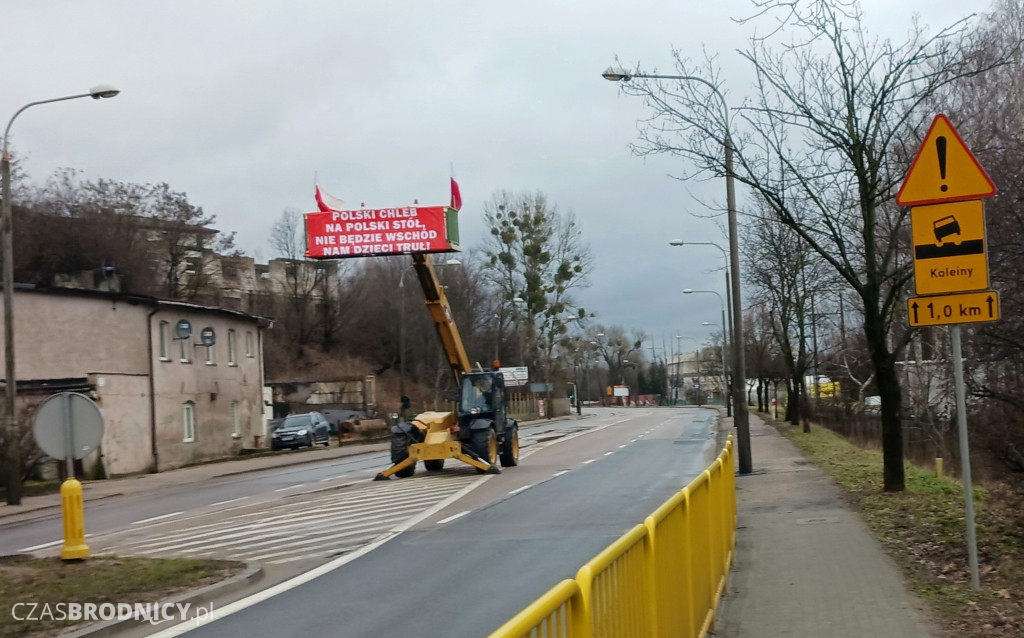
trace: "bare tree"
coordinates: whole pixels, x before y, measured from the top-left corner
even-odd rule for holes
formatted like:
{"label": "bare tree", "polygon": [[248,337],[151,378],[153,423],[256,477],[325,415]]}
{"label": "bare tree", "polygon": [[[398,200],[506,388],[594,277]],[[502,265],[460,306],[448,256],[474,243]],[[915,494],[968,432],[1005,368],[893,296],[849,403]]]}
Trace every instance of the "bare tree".
{"label": "bare tree", "polygon": [[[570,322],[587,318],[586,310],[576,306],[571,295],[572,291],[587,285],[587,277],[592,269],[592,258],[573,214],[563,215],[541,194],[524,193],[516,195],[500,190],[485,206],[485,221],[488,227],[482,249],[490,282],[499,292],[503,304],[521,311],[519,324],[525,343],[526,365],[541,366],[545,372],[550,373],[554,351],[559,339],[566,334]],[[521,308],[513,305],[516,298],[524,300]],[[571,308],[573,318],[566,317]]]}
{"label": "bare tree", "polygon": [[[742,106],[734,120],[705,83],[682,80],[675,85],[638,81],[625,85],[624,91],[644,97],[653,114],[644,123],[637,153],[673,153],[694,162],[697,174],[726,175],[723,148],[728,134],[736,150],[734,177],[764,203],[778,221],[796,231],[807,247],[827,261],[857,294],[863,309],[863,327],[882,401],[884,490],[901,492],[905,485],[900,414],[901,392],[894,364],[901,342],[889,343],[890,326],[898,317],[910,274],[908,252],[901,240],[908,212],[893,205],[894,196],[927,118],[921,105],[945,85],[1000,65],[1006,56],[983,61],[966,60],[959,54],[965,43],[966,23],[962,21],[931,35],[915,24],[904,43],[869,38],[863,27],[857,3],[820,0],[804,3],[767,0],[754,3],[758,13],[750,20],[767,19],[772,27],[767,36],[755,37],[741,55],[752,66],[757,78],[756,97]],[[723,85],[711,59],[697,69],[675,51],[676,69],[682,76],[704,76],[711,86]]]}

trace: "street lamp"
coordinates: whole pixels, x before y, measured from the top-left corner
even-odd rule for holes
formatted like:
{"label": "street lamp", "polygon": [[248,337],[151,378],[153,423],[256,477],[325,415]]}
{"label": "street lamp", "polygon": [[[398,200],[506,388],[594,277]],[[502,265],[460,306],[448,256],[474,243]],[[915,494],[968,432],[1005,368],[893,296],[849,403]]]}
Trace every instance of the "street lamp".
{"label": "street lamp", "polygon": [[15,409],[16,393],[13,300],[13,230],[10,175],[10,157],[8,152],[9,132],[16,118],[24,111],[32,106],[87,97],[97,99],[115,97],[120,91],[110,85],[98,85],[85,93],[31,102],[18,109],[10,119],[4,131],[2,153],[0,157],[0,171],[2,206],[0,213],[0,248],[3,252],[2,269],[3,273],[5,384],[4,428],[7,452],[6,500],[8,505],[19,505],[21,501],[21,488],[19,435]]}
{"label": "street lamp", "polygon": [[[726,332],[725,309],[725,304],[721,296],[718,292],[710,290],[702,290],[684,289],[683,294],[701,293],[714,294],[719,298],[721,306],[723,338],[722,356],[723,378],[726,378],[725,347]],[[727,417],[730,413],[730,402],[726,401],[727,413]],[[704,322],[704,325],[711,325],[707,322]]]}
{"label": "street lamp", "polygon": [[725,304],[728,316],[729,333],[726,340],[731,344],[734,338],[732,330],[731,289],[730,275],[731,271],[729,257],[728,253],[719,244],[712,242],[701,242],[685,241],[681,239],[672,239],[669,243],[671,246],[680,247],[688,245],[693,246],[710,246],[714,247],[722,254],[725,266],[725,283],[726,299]]}
{"label": "street lamp", "polygon": [[[404,275],[417,265],[415,263],[404,268],[401,272],[398,285],[400,300],[400,329],[399,333],[400,341],[399,347],[400,353],[400,375],[399,379],[400,409],[401,419],[406,417],[406,409],[407,398],[405,390],[405,344],[406,340],[405,311]],[[437,266],[448,265],[462,265],[458,259],[450,258],[443,264],[437,264]]]}
{"label": "street lamp", "polygon": [[750,444],[749,417],[746,404],[746,386],[743,345],[745,341],[742,324],[742,309],[739,272],[738,236],[733,163],[733,146],[729,121],[729,110],[725,98],[714,84],[698,76],[642,74],[628,71],[620,67],[609,66],[602,75],[606,80],[618,82],[638,78],[675,80],[700,83],[709,88],[722,104],[725,126],[723,143],[725,164],[732,292],[734,377],[733,382],[734,425],[737,429],[737,447],[739,471],[743,475],[753,471]]}

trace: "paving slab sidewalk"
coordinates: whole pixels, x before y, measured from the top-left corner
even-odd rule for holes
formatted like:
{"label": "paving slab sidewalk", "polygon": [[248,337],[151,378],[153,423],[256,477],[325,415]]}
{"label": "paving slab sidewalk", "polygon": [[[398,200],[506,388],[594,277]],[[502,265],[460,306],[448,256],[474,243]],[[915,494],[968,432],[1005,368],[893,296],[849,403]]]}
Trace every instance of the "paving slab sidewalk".
{"label": "paving slab sidewalk", "polygon": [[[945,634],[928,618],[925,605],[910,592],[903,576],[858,514],[844,500],[841,489],[827,474],[810,463],[791,442],[755,414],[750,414],[752,473],[736,477],[738,523],[735,558],[727,590],[719,608],[715,635],[727,638],[822,637],[855,638],[888,636],[903,638],[939,638]],[[732,431],[732,419],[723,419],[723,430]]]}

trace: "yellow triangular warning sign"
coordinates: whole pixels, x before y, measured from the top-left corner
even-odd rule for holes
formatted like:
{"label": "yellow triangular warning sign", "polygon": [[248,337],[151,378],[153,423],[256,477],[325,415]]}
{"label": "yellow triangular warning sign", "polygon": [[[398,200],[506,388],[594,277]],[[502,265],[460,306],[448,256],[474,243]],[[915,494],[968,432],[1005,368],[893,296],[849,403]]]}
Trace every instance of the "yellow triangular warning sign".
{"label": "yellow triangular warning sign", "polygon": [[897,196],[897,203],[902,206],[912,206],[991,197],[997,189],[945,115],[939,113],[933,122],[912,164]]}

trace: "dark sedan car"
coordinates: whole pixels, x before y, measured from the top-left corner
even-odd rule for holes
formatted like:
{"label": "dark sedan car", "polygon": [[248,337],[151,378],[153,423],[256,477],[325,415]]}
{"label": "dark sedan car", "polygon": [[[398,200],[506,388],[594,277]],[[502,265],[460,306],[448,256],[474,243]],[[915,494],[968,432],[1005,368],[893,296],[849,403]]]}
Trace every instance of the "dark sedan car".
{"label": "dark sedan car", "polygon": [[311,412],[304,414],[287,416],[273,432],[271,439],[271,449],[296,448],[307,446],[312,447],[318,444],[330,446],[330,438],[329,425],[325,417],[320,412]]}

